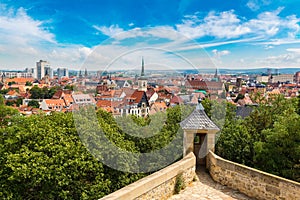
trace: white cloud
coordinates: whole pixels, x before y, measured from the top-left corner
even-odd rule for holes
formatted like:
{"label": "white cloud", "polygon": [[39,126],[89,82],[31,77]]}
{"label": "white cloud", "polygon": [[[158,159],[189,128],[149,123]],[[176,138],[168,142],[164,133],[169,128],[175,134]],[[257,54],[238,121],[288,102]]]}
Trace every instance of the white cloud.
{"label": "white cloud", "polygon": [[93,49],[86,47],[81,47],[78,49],[79,53],[83,56],[81,57],[86,57],[93,52]]}
{"label": "white cloud", "polygon": [[265,58],[257,59],[256,64],[263,66],[280,67],[284,67],[286,68],[291,67],[291,68],[295,67],[299,68],[300,56],[300,49],[289,49],[290,52],[288,53],[277,55],[275,55],[269,56]]}
{"label": "white cloud", "polygon": [[249,1],[248,1],[246,5],[247,5],[247,7],[253,11],[256,11],[260,9],[260,5],[259,7],[257,0],[251,0]]}
{"label": "white cloud", "polygon": [[111,37],[124,31],[124,30],[117,25],[112,25],[108,27],[104,26],[101,26],[93,25],[93,29],[94,28],[99,31],[103,34],[108,36]]}
{"label": "white cloud", "polygon": [[266,6],[272,3],[272,1],[270,0],[249,0],[246,5],[250,10],[255,11],[259,10],[261,7]]}
{"label": "white cloud", "polygon": [[294,38],[299,31],[300,27],[298,23],[300,22],[300,18],[297,18],[296,15],[291,15],[284,17],[280,17],[279,15],[284,8],[280,7],[272,12],[263,12],[259,14],[256,18],[247,20],[239,17],[235,14],[233,10],[218,13],[214,12],[211,12],[206,16],[202,19],[197,14],[185,16],[185,19],[183,19],[181,24],[176,24],[176,29],[181,33],[191,38],[200,38],[204,36],[210,36],[218,38],[232,39],[241,37],[250,36],[262,36],[268,38],[274,36],[278,34],[286,34],[286,36],[282,36],[280,37]]}
{"label": "white cloud", "polygon": [[299,54],[300,54],[300,48],[287,48],[289,49],[285,49],[289,52],[293,52]]}
{"label": "white cloud", "polygon": [[0,8],[0,31],[1,43],[5,43],[9,44],[16,43],[20,45],[25,45],[29,43],[37,43],[43,41],[51,43],[55,43],[55,39],[54,35],[43,28],[43,22],[41,21],[35,20],[28,16],[26,12],[23,8],[20,8],[16,11],[12,9],[7,8],[3,4]]}
{"label": "white cloud", "polygon": [[273,49],[275,47],[271,45],[266,45],[265,48],[266,50]]}
{"label": "white cloud", "polygon": [[217,57],[225,56],[226,55],[230,54],[230,51],[229,50],[225,50],[219,51],[217,49],[213,49],[215,50],[212,50],[212,53]]}

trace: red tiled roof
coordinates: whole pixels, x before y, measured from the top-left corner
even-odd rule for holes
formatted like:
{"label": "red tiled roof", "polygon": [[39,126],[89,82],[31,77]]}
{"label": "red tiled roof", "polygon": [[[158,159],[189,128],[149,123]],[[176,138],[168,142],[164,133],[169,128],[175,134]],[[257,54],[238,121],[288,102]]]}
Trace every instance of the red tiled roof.
{"label": "red tiled roof", "polygon": [[15,95],[15,96],[19,95],[18,92],[15,91],[15,90],[11,90],[6,94],[9,95]]}
{"label": "red tiled roof", "polygon": [[[144,91],[140,91],[136,90],[130,95],[127,95],[124,99],[126,104],[130,104],[129,105],[136,103],[139,103],[143,97],[143,96],[145,92]],[[129,100],[134,100],[132,101],[127,101]]]}
{"label": "red tiled roof", "polygon": [[26,84],[27,81],[32,82],[33,82],[34,79],[32,78],[26,78],[18,77],[20,78],[15,78],[7,79],[6,82],[15,82],[17,84]]}
{"label": "red tiled roof", "polygon": [[49,106],[64,106],[64,101],[61,99],[45,99],[45,103]]}
{"label": "red tiled roof", "polygon": [[96,106],[97,104],[98,109],[100,107],[111,107],[112,106],[112,102],[108,100],[98,100]]}
{"label": "red tiled roof", "polygon": [[182,98],[178,96],[174,96],[170,101],[171,104],[182,104],[183,102]]}
{"label": "red tiled roof", "polygon": [[204,81],[202,80],[188,80],[187,82],[186,80],[185,86],[188,88],[207,90],[221,90],[223,85],[223,83],[221,82]]}

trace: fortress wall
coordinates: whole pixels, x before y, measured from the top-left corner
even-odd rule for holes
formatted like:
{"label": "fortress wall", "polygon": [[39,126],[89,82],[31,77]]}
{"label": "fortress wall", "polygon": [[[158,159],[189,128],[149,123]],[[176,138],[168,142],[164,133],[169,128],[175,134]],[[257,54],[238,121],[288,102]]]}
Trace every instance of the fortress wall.
{"label": "fortress wall", "polygon": [[293,181],[280,177],[258,170],[236,163],[226,160],[216,155],[210,151],[207,158],[207,166],[210,172],[211,176],[215,181],[234,189],[238,190],[243,193],[250,197],[263,200],[276,199],[280,199],[293,200],[300,199],[300,183]]}
{"label": "fortress wall", "polygon": [[167,199],[174,194],[174,190],[176,181],[176,176],[181,173],[186,186],[187,185],[192,182],[195,176],[196,159],[193,153],[190,153],[181,160],[163,169],[133,183],[100,199],[103,200],[160,200]]}

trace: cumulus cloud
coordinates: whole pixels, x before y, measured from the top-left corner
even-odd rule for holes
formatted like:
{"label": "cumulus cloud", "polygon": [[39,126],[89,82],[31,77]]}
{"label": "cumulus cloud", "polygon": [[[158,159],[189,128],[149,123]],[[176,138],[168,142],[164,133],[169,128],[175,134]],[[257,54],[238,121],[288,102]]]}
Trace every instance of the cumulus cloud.
{"label": "cumulus cloud", "polygon": [[300,29],[299,23],[300,19],[295,16],[297,15],[291,15],[284,17],[280,17],[279,15],[284,8],[280,7],[274,11],[262,12],[255,18],[247,20],[241,17],[238,17],[234,12],[234,10],[219,12],[211,12],[206,16],[203,19],[196,14],[192,15],[185,16],[181,23],[176,25],[176,29],[181,33],[186,35],[191,38],[200,38],[206,36],[210,36],[218,38],[231,39],[242,37],[257,36],[266,37],[266,38],[274,36],[278,34],[286,34],[286,38],[287,37],[291,38],[296,36]]}
{"label": "cumulus cloud", "polygon": [[35,20],[28,16],[24,8],[20,8],[14,11],[12,8],[8,8],[2,4],[0,8],[0,32],[1,42],[10,43],[8,44],[17,43],[20,45],[25,45],[29,43],[36,43],[41,41],[45,41],[51,43],[55,43],[55,36],[43,28],[43,21]]}

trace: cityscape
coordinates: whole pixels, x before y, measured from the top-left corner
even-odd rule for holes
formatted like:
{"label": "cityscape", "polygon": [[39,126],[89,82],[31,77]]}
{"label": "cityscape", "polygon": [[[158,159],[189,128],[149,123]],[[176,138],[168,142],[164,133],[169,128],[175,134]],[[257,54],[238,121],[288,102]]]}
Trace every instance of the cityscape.
{"label": "cityscape", "polygon": [[261,200],[276,199],[297,200],[300,196],[300,13],[297,1],[284,1],[250,0],[231,2],[193,0],[159,1],[127,1],[115,0],[110,2],[89,0],[85,2],[79,1],[15,1],[3,0],[0,5],[0,199],[76,199],[129,200],[224,199]]}
{"label": "cityscape", "polygon": [[[147,68],[145,64],[144,58],[141,58],[140,67],[140,71],[90,71],[86,70],[72,71],[69,76],[69,68],[57,68],[57,70],[52,69],[50,62],[41,60],[36,63],[36,68],[27,68],[23,71],[1,71],[1,92],[4,96],[5,104],[17,108],[22,114],[27,115],[36,114],[43,112],[49,114],[52,112],[71,112],[75,109],[77,104],[93,104],[99,109],[103,109],[111,113],[115,116],[131,115],[131,114],[143,117],[160,111],[164,111],[171,106],[183,104],[197,104],[199,98],[207,98],[220,101],[224,100],[240,107],[249,106],[257,103],[250,96],[258,92],[266,97],[276,94],[280,94],[287,98],[291,98],[299,96],[300,79],[300,72],[298,68],[293,69],[296,73],[285,74],[281,74],[278,69],[261,69],[251,73],[242,73],[233,71],[229,74],[220,74],[220,70],[215,69],[214,73],[210,73],[208,70],[204,73],[194,73],[198,70],[178,70],[178,72],[171,71],[157,71],[147,72]],[[52,90],[50,95],[44,96],[41,94],[35,95],[34,91],[39,89],[42,90]],[[146,105],[145,112],[142,108],[142,103]]]}

